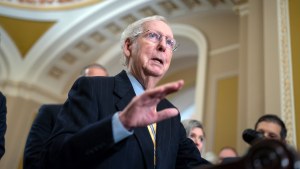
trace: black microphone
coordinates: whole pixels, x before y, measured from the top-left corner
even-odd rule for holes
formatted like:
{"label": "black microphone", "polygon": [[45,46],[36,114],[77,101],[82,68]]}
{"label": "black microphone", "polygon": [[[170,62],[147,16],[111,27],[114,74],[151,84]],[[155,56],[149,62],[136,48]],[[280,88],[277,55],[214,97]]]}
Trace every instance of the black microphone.
{"label": "black microphone", "polygon": [[264,138],[263,134],[252,129],[246,129],[245,131],[244,129],[242,136],[244,141],[251,145],[252,145],[258,141],[262,140]]}

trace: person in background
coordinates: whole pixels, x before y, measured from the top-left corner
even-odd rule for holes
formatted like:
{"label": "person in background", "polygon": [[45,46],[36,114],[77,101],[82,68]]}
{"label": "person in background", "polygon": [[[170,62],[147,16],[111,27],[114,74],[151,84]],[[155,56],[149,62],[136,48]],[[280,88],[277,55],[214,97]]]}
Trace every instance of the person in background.
{"label": "person in background", "polygon": [[219,163],[224,163],[236,160],[238,160],[238,154],[236,150],[235,149],[235,148],[227,146],[226,146],[222,148],[221,149],[218,155],[219,161]]}
{"label": "person in background", "polygon": [[115,76],[111,77],[92,78],[82,77],[77,80],[69,92],[68,98],[58,116],[52,136],[49,140],[41,161],[45,168],[54,169],[71,169],[75,168],[94,169],[165,169],[187,169],[203,164],[204,161],[192,140],[186,137],[184,128],[181,123],[178,109],[165,98],[167,95],[178,91],[183,87],[184,81],[180,80],[157,86],[158,82],[162,79],[169,68],[173,53],[177,47],[172,31],[165,18],[161,16],[150,16],[137,21],[129,25],[122,34],[121,43],[126,69]]}
{"label": "person in background", "polygon": [[0,159],[2,158],[5,152],[5,135],[7,126],[6,123],[6,116],[7,112],[6,103],[6,98],[0,91]]}
{"label": "person in background", "polygon": [[262,116],[261,116],[256,123],[254,129],[262,134],[263,134],[264,138],[269,139],[279,140],[286,143],[287,129],[284,123],[278,116],[271,114],[267,114]]}
{"label": "person in background", "polygon": [[203,126],[200,121],[192,119],[186,119],[188,120],[183,120],[182,123],[186,131],[186,133],[187,137],[192,139],[196,145],[199,151],[202,153],[202,151],[204,144],[205,139],[205,135],[204,131]]}
{"label": "person in background", "polygon": [[[23,165],[23,169],[40,169],[41,167],[39,166],[37,161],[39,161],[41,152],[45,143],[50,136],[56,122],[57,116],[57,115],[60,111],[62,107],[62,104],[46,104],[41,106],[33,123],[30,130],[26,143],[24,153]],[[83,68],[80,75],[83,76],[108,76],[108,74],[106,70],[102,65],[98,64],[94,63],[96,64],[90,64]]]}
{"label": "person in background", "polygon": [[85,66],[82,70],[80,74],[82,75],[80,76],[85,76],[89,77],[96,76],[108,76],[108,72],[105,67],[99,64],[95,63],[93,64],[92,64]]}

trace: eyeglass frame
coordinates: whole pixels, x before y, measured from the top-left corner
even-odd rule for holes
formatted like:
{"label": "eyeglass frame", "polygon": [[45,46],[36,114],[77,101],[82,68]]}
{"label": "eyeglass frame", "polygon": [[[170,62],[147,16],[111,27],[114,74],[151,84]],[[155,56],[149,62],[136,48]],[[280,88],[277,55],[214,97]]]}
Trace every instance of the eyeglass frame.
{"label": "eyeglass frame", "polygon": [[[170,48],[173,52],[176,51],[179,46],[179,43],[173,38],[167,37],[169,36],[164,35],[161,33],[157,31],[152,30],[148,30],[146,31],[137,33],[134,37],[136,38],[140,35],[146,33],[150,31],[150,33],[154,33],[158,35],[160,37],[157,39],[158,41],[154,43],[158,43],[162,41],[162,39],[163,35],[166,39],[166,45],[169,46],[171,46],[167,44],[167,40],[172,40],[174,43],[174,47]],[[147,36],[148,39],[150,37],[148,36]],[[147,34],[149,35],[149,33]]]}

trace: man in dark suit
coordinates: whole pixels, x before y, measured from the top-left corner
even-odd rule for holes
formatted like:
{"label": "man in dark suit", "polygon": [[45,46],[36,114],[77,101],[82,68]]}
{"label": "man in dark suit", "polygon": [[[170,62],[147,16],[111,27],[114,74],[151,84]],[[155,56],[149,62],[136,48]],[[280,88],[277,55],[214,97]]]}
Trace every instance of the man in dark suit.
{"label": "man in dark suit", "polygon": [[54,169],[135,169],[187,169],[205,162],[192,140],[187,138],[185,130],[180,121],[179,111],[164,97],[181,89],[184,82],[181,80],[156,87],[156,85],[169,68],[173,52],[176,48],[176,42],[171,29],[162,16],[151,16],[135,22],[127,27],[123,33],[121,39],[123,53],[128,71],[124,71],[113,77],[81,77],[76,81],[71,89],[67,100],[58,116],[57,123],[43,155],[43,164],[45,168]]}
{"label": "man in dark suit", "polygon": [[[57,115],[60,111],[62,104],[47,104],[41,106],[33,123],[30,130],[26,143],[24,152],[23,169],[40,169],[38,161],[40,160],[40,154],[42,150],[45,143],[49,138],[56,122],[57,116]],[[82,69],[81,74],[81,76],[107,76],[108,74],[107,70],[102,65],[98,64],[90,64]]]}
{"label": "man in dark suit", "polygon": [[7,126],[6,123],[6,116],[7,112],[6,105],[6,99],[4,95],[0,92],[0,159],[1,159],[5,152],[5,139],[4,134],[5,136]]}
{"label": "man in dark suit", "polygon": [[26,169],[39,169],[37,161],[40,157],[40,153],[44,144],[50,136],[55,124],[58,112],[59,112],[62,106],[61,104],[47,104],[41,106],[33,123],[30,130],[26,143],[24,153],[23,168]]}

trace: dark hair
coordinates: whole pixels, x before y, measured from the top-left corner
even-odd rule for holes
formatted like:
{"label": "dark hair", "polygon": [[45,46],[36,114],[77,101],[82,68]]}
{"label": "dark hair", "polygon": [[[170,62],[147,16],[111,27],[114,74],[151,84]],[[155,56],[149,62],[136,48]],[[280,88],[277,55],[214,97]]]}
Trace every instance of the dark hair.
{"label": "dark hair", "polygon": [[99,68],[105,71],[106,73],[107,74],[108,74],[106,68],[103,66],[97,63],[93,63],[93,64],[88,65],[83,68],[80,73],[81,76],[86,76],[86,75],[85,71],[90,68]]}
{"label": "dark hair", "polygon": [[271,114],[267,114],[262,116],[258,119],[258,120],[255,125],[255,130],[256,130],[259,123],[262,122],[266,121],[267,122],[272,122],[278,124],[281,128],[280,135],[282,140],[286,140],[285,139],[287,135],[287,131],[286,127],[284,123],[278,116]]}

